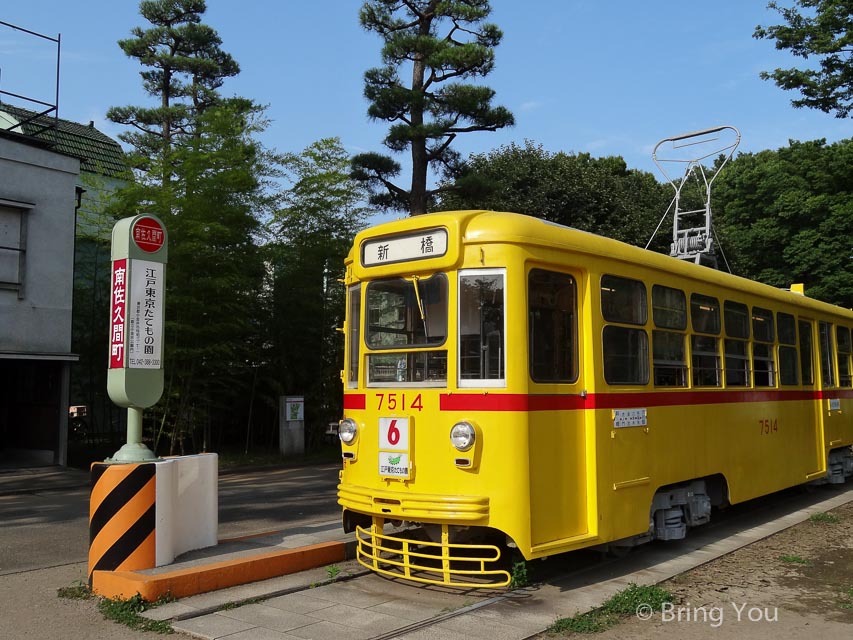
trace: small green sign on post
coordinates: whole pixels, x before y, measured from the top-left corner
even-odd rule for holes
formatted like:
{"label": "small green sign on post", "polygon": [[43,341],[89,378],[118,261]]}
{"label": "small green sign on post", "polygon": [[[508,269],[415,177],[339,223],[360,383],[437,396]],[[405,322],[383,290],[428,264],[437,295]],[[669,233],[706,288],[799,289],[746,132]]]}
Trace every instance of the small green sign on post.
{"label": "small green sign on post", "polygon": [[156,459],[155,455],[142,441],[142,410],[155,404],[160,398],[164,389],[163,342],[165,281],[165,266],[167,262],[167,233],[163,224],[155,215],[142,214],[118,221],[113,229],[111,254],[112,266],[109,353],[109,364],[107,380],[108,393],[113,402],[128,409],[127,428],[127,442],[108,462],[140,462]]}

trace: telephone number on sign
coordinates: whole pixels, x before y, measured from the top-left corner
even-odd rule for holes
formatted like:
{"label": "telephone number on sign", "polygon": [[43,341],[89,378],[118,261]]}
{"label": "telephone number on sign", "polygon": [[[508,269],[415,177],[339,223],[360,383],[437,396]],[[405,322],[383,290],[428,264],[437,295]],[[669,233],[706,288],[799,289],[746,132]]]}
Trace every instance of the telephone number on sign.
{"label": "telephone number on sign", "polygon": [[135,359],[131,358],[129,361],[129,366],[149,366],[160,367],[160,359],[150,359],[152,358],[142,359],[143,358]]}

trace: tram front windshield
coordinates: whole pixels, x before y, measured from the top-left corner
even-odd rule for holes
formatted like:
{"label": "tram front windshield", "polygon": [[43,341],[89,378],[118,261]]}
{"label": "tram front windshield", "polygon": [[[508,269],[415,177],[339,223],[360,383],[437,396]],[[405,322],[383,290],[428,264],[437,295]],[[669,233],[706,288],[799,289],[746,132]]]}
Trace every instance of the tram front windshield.
{"label": "tram front windshield", "polygon": [[[386,279],[369,283],[366,292],[366,344],[372,350],[386,350],[390,353],[373,353],[368,355],[368,384],[398,383],[445,384],[447,377],[447,349],[424,349],[445,345],[447,336],[448,300],[447,277],[443,274],[436,274],[428,278],[415,277]],[[403,350],[411,347],[417,348],[411,351]]]}

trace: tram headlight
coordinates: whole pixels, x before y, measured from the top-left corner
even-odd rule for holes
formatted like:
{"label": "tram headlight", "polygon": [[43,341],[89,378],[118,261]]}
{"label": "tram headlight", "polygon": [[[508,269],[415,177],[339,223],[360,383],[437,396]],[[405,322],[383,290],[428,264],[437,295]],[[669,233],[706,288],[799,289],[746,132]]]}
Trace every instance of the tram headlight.
{"label": "tram headlight", "polygon": [[472,447],[475,441],[476,435],[474,427],[471,423],[462,421],[453,425],[450,434],[450,439],[453,446],[460,451],[467,451]]}
{"label": "tram headlight", "polygon": [[350,444],[355,439],[357,432],[357,424],[352,418],[344,418],[339,425],[339,436],[341,441],[346,444]]}

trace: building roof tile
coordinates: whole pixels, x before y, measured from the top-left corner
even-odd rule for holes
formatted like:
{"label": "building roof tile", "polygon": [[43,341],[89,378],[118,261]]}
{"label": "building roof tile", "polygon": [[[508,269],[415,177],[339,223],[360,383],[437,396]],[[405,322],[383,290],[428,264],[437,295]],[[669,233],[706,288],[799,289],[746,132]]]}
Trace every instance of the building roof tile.
{"label": "building roof tile", "polygon": [[77,158],[81,161],[81,171],[112,177],[123,175],[128,169],[123,150],[117,142],[95,128],[93,122],[86,125],[62,119],[55,120],[49,116],[40,116],[35,112],[8,104],[0,104],[0,111],[5,112],[20,122],[33,118],[30,122],[8,129],[15,134],[22,134],[50,147],[57,152]]}

